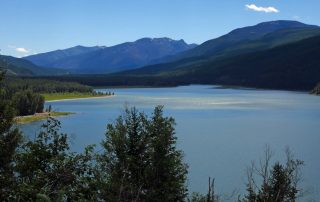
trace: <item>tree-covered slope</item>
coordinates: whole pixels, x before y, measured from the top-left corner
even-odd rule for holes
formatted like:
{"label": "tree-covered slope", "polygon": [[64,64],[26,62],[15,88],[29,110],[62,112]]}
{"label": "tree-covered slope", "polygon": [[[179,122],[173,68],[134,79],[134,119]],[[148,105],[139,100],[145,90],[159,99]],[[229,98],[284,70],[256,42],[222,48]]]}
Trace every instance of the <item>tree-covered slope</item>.
{"label": "tree-covered slope", "polygon": [[27,60],[21,58],[17,58],[10,56],[8,56],[0,55],[0,67],[2,70],[6,70],[8,75],[21,76],[27,76],[48,75],[56,75],[67,74],[67,71],[59,69],[51,68],[46,68],[38,66]]}
{"label": "tree-covered slope", "polygon": [[240,42],[236,43],[232,46],[222,49],[218,50],[213,54],[205,56],[197,57],[186,58],[181,60],[169,63],[157,64],[126,72],[122,72],[119,74],[126,75],[180,75],[190,71],[195,71],[196,68],[201,66],[204,63],[213,63],[222,59],[227,58],[233,57],[239,55],[270,49],[278,46],[295,42],[315,36],[320,35],[320,28],[314,27],[308,28],[292,28],[279,30],[265,35],[255,40],[245,41]]}
{"label": "tree-covered slope", "polygon": [[320,55],[320,35],[311,38],[261,51],[229,57],[224,57],[212,60],[204,60],[200,62],[193,63],[190,61],[189,65],[184,65],[182,69],[176,68],[177,64],[173,63],[169,64],[168,71],[163,71],[162,67],[156,66],[145,68],[138,70],[106,75],[98,75],[92,76],[88,75],[78,76],[70,76],[59,79],[66,81],[76,81],[95,86],[117,85],[146,85],[153,86],[197,84],[209,84],[234,85],[263,88],[276,89],[299,90],[306,90],[310,91],[320,80],[320,65],[319,61]]}
{"label": "tree-covered slope", "polygon": [[320,36],[317,36],[290,44],[281,46],[268,50],[238,56],[230,58],[221,59],[220,61],[213,61],[205,62],[195,69],[183,75],[187,79],[194,82],[209,83],[213,83],[259,87],[265,88],[311,90],[319,80],[320,82],[320,65],[319,61],[320,55]]}
{"label": "tree-covered slope", "polygon": [[310,29],[315,28],[319,28],[318,26],[308,25],[300,22],[294,21],[278,20],[280,21],[273,21],[260,23],[256,25],[236,29],[227,34],[217,38],[207,41],[200,45],[195,48],[170,57],[165,58],[161,61],[164,62],[177,61],[182,59],[194,57],[201,57],[213,55],[222,51],[233,47],[239,43],[243,42],[247,43],[258,39],[270,33],[286,29],[301,29],[306,28]]}

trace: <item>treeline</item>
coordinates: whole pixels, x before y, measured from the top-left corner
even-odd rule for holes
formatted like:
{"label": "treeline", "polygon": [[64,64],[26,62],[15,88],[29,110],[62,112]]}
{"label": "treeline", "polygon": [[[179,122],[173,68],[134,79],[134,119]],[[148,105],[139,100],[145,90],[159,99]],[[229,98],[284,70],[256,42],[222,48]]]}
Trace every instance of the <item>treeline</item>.
{"label": "treeline", "polygon": [[38,93],[35,93],[31,90],[27,88],[24,89],[12,88],[5,82],[4,84],[3,80],[5,75],[5,72],[1,72],[1,69],[0,71],[0,76],[1,98],[1,102],[8,103],[13,110],[14,108],[14,115],[17,116],[33,115],[34,114],[43,112],[44,106],[45,101],[43,96]]}
{"label": "treeline", "polygon": [[36,93],[60,93],[75,92],[88,93],[92,93],[95,91],[92,87],[84,85],[74,82],[65,82],[57,81],[53,80],[41,79],[34,77],[25,78],[13,77],[7,77],[5,81],[5,86],[12,91],[16,92],[20,91],[29,90]]}
{"label": "treeline", "polygon": [[94,91],[92,87],[82,85],[78,83],[72,82],[62,82],[58,81],[33,78],[4,77],[5,73],[0,70],[0,74],[3,79],[1,83],[2,97],[3,100],[10,100],[11,105],[15,110],[17,116],[34,115],[32,114],[43,112],[45,100],[41,93],[86,93],[99,94]]}
{"label": "treeline", "polygon": [[32,115],[36,113],[40,113],[43,112],[44,108],[44,105],[45,101],[44,97],[37,93],[33,93],[32,91],[28,90],[26,91],[22,91],[14,93],[12,97],[12,104],[16,110],[17,115],[22,116],[28,115]]}
{"label": "treeline", "polygon": [[320,68],[318,60],[320,56],[320,36],[315,36],[301,41],[279,46],[266,50],[254,51],[250,53],[245,52],[238,55],[227,55],[219,57],[202,57],[190,58],[170,63],[157,64],[133,70],[106,75],[72,75],[47,78],[65,81],[81,82],[83,84],[94,86],[173,86],[191,84],[203,84],[228,85],[270,89],[293,90],[298,90],[311,91],[314,86],[320,81]]}
{"label": "treeline", "polygon": [[171,78],[155,76],[138,76],[122,75],[124,76],[118,75],[113,75],[76,75],[58,76],[54,76],[50,77],[46,76],[38,77],[47,80],[53,80],[63,82],[76,82],[85,85],[93,86],[98,87],[115,86],[142,86],[140,87],[146,86],[150,87],[169,86],[187,85],[191,83],[178,78]]}

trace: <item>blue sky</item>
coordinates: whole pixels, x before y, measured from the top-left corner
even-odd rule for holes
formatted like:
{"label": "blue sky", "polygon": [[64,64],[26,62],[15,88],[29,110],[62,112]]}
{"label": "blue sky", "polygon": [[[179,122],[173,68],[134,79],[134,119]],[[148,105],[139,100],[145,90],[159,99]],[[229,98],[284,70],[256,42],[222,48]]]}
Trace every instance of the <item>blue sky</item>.
{"label": "blue sky", "polygon": [[144,37],[169,37],[175,39],[183,39],[189,43],[200,43],[224,34],[236,28],[255,24],[266,21],[279,20],[297,20],[310,24],[320,25],[320,0],[314,0],[188,0],[0,0],[0,44],[1,54],[12,55],[17,57],[80,45],[88,46],[101,45],[110,46],[128,41],[132,41]]}

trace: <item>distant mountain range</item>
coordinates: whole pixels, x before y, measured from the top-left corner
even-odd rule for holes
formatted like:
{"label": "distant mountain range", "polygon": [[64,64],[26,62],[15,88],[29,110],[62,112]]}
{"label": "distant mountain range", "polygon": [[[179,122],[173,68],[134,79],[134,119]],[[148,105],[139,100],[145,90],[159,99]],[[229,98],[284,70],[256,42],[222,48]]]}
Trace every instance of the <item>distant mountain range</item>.
{"label": "distant mountain range", "polygon": [[275,21],[260,24],[235,30],[217,39],[210,40],[194,48],[171,57],[167,58],[169,62],[146,66],[141,68],[106,75],[84,76],[80,78],[76,76],[67,78],[71,80],[93,85],[140,85],[173,85],[196,84],[211,84],[234,85],[253,87],[279,89],[302,90],[311,90],[320,80],[320,65],[319,61],[320,55],[320,27],[309,25],[293,21]]}
{"label": "distant mountain range", "polygon": [[314,88],[313,93],[315,94],[319,93],[319,84],[315,89],[314,87],[320,81],[320,65],[319,61],[320,55],[320,34],[309,38],[263,50],[223,57],[211,60],[210,59],[198,60],[194,62],[191,59],[188,64],[183,60],[174,63],[150,66],[135,70],[105,75],[90,75],[59,77],[59,79],[66,81],[75,81],[94,86],[170,86],[194,84],[204,84],[225,85],[253,87],[271,89],[296,90],[306,90],[310,91]]}
{"label": "distant mountain range", "polygon": [[63,60],[66,58],[79,55],[88,53],[93,51],[100,50],[106,47],[102,46],[97,46],[91,47],[79,46],[81,45],[62,50],[57,50],[45,53],[38,54],[29,56],[24,58],[32,62],[37,65],[47,67],[54,67],[59,68],[59,61]]}
{"label": "distant mountain range", "polygon": [[[169,63],[162,63],[144,67],[134,70],[123,72],[120,74],[139,75],[182,75],[187,73],[196,71],[202,68],[204,64],[214,64],[219,63],[224,60],[228,60],[232,57],[249,53],[271,49],[283,45],[296,42],[305,39],[315,36],[320,35],[320,27],[316,26],[307,25],[293,21],[290,27],[290,21],[277,21],[275,22],[263,23],[245,28],[238,29],[228,34],[213,40],[210,40],[202,44],[195,48],[177,55],[171,58]],[[265,26],[269,28],[272,27],[273,32],[266,31]],[[245,30],[247,30],[248,36],[245,38]],[[283,29],[280,27],[286,27]]]}
{"label": "distant mountain range", "polygon": [[[175,81],[185,83],[202,83],[251,86],[269,88],[298,89],[308,89],[314,86],[320,79],[320,65],[314,52],[316,48],[317,40],[320,35],[320,27],[309,25],[293,21],[277,21],[261,23],[257,25],[238,29],[216,39],[210,40],[200,45],[195,48],[166,59],[173,62],[152,65],[134,70],[113,74],[113,76],[150,77],[156,77],[164,79],[171,82]],[[288,51],[288,47],[293,48]],[[258,71],[263,69],[263,72]],[[314,75],[316,72],[318,76]]]}
{"label": "distant mountain range", "polygon": [[78,46],[64,50],[60,50],[29,56],[24,58],[38,65],[42,66],[60,68],[76,73],[107,73],[138,68],[152,63],[157,59],[167,56],[176,54],[196,47],[196,44],[188,44],[181,40],[174,40],[167,38],[143,38],[133,42],[129,42],[110,47],[88,47]]}
{"label": "distant mountain range", "polygon": [[[182,40],[177,41],[167,38],[144,38],[133,42],[129,42],[110,47],[97,46],[93,47],[76,46],[72,48],[44,53],[27,57],[16,62],[10,62],[13,66],[9,69],[17,74],[48,75],[48,70],[55,74],[83,74],[81,75],[69,75],[65,77],[59,77],[59,79],[76,81],[91,85],[176,85],[197,83],[208,84],[238,85],[265,88],[303,90],[309,90],[320,81],[320,64],[318,59],[320,55],[320,27],[293,21],[273,21],[262,23],[252,26],[236,29],[223,36],[205,42],[199,45],[187,44]],[[59,67],[65,70],[51,69]],[[43,69],[39,66],[52,67]]]}

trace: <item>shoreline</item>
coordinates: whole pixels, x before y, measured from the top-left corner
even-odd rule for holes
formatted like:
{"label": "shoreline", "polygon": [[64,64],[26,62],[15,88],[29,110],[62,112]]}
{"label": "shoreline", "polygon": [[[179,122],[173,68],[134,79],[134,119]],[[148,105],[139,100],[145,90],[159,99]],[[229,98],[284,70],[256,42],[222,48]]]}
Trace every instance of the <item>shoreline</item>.
{"label": "shoreline", "polygon": [[42,113],[37,113],[33,115],[22,116],[18,116],[14,118],[17,124],[25,124],[37,121],[39,121],[47,119],[49,117],[53,117],[66,116],[76,114],[72,112],[44,112]]}
{"label": "shoreline", "polygon": [[143,88],[171,88],[187,86],[198,85],[204,85],[211,86],[214,88],[228,89],[243,90],[261,90],[280,91],[296,92],[301,93],[310,93],[310,91],[308,90],[295,89],[275,88],[271,88],[255,87],[251,86],[233,85],[213,84],[205,84],[193,83],[191,84],[172,85],[168,86],[164,85],[152,86],[145,86],[141,85],[135,86],[136,85],[128,86],[111,86],[92,86],[93,88],[98,89],[126,89],[138,88],[136,89]]}
{"label": "shoreline", "polygon": [[52,100],[45,101],[45,103],[55,102],[64,101],[80,100],[85,99],[99,99],[106,98],[110,98],[116,95],[108,95],[106,96],[95,96],[91,97],[75,98],[70,98],[62,99],[64,98],[60,99]]}

